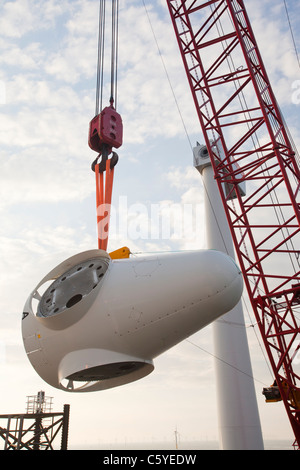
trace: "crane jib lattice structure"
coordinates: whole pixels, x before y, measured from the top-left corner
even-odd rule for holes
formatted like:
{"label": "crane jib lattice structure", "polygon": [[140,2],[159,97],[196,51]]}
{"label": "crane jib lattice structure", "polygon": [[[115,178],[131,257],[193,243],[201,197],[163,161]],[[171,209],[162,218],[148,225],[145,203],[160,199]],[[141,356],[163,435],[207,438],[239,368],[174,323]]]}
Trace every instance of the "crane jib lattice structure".
{"label": "crane jib lattice structure", "polygon": [[[300,447],[300,400],[299,377],[295,365],[300,345],[300,332],[297,311],[300,307],[300,201],[299,197],[300,183],[299,156],[295,149],[277,103],[258,48],[243,0],[167,0],[170,13],[186,73],[224,206],[238,258],[250,299],[274,375],[276,388],[286,408],[295,436],[295,447]],[[247,196],[243,195],[239,189],[241,183],[247,183]]]}

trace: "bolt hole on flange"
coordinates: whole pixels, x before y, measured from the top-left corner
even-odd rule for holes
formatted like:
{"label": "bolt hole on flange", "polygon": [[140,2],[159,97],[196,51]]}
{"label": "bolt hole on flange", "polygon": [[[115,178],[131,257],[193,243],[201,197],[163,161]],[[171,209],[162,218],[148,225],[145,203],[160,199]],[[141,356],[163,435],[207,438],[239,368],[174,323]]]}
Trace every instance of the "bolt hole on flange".
{"label": "bolt hole on flange", "polygon": [[83,297],[81,294],[78,294],[74,296],[70,299],[69,300],[66,304],[66,307],[69,308],[73,307],[75,305],[81,301]]}
{"label": "bolt hole on flange", "polygon": [[83,300],[90,292],[101,284],[109,265],[105,260],[97,258],[93,259],[89,259],[74,266],[51,283],[42,295],[37,307],[37,316],[46,317],[50,317],[73,307]]}

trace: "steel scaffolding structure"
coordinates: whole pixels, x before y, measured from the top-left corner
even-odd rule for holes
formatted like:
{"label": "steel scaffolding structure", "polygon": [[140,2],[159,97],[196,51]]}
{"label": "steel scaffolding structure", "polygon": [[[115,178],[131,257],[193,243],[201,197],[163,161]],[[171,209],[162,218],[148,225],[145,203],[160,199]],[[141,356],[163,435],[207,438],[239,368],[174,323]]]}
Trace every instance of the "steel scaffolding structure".
{"label": "steel scaffolding structure", "polygon": [[44,392],[39,392],[36,396],[28,397],[27,406],[27,412],[24,414],[6,414],[0,415],[0,420],[6,420],[6,427],[0,426],[0,436],[4,441],[4,446],[3,450],[54,450],[54,441],[61,435],[60,450],[67,450],[68,446],[68,435],[69,425],[70,405],[64,405],[63,412],[52,412],[52,398],[44,396]]}

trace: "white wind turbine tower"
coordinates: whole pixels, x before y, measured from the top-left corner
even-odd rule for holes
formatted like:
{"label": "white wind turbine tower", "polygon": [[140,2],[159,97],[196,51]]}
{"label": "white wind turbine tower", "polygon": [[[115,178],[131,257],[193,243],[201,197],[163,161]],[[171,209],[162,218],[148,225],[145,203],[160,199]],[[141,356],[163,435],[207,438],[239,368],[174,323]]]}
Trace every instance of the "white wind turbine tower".
{"label": "white wind turbine tower", "polygon": [[[255,391],[242,305],[240,301],[230,312],[213,323],[213,330],[217,395],[219,426],[220,447],[224,450],[256,450],[263,449],[263,441]],[[213,170],[206,145],[198,144],[194,151],[194,166],[201,174],[205,190],[205,201],[207,244],[207,248],[225,252],[234,259],[235,257],[232,239],[218,188],[214,178]],[[240,187],[240,191],[245,192],[245,188]]]}

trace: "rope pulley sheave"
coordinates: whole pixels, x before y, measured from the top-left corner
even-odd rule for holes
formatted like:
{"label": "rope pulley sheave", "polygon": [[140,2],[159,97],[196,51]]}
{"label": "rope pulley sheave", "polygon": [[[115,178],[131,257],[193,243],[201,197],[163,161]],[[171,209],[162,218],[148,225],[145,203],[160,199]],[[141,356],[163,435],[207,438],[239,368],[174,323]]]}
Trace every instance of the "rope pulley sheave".
{"label": "rope pulley sheave", "polygon": [[[110,105],[99,111],[102,107],[104,58],[105,20],[106,16],[105,7],[105,0],[100,0],[99,27],[98,52],[97,80],[96,99],[96,107],[95,116],[90,123],[89,130],[89,144],[90,148],[99,154],[92,164],[92,169],[95,173],[96,177],[96,200],[97,210],[98,248],[107,251],[110,215],[110,211],[112,196],[114,169],[118,161],[118,155],[113,151],[113,147],[117,149],[122,145],[123,139],[123,125],[121,116],[116,110],[114,106],[117,93],[117,70],[118,48],[118,16],[119,4],[118,0],[112,0],[112,23],[111,27],[112,31],[111,50],[111,86]],[[104,182],[104,172],[106,172],[105,185]]]}

